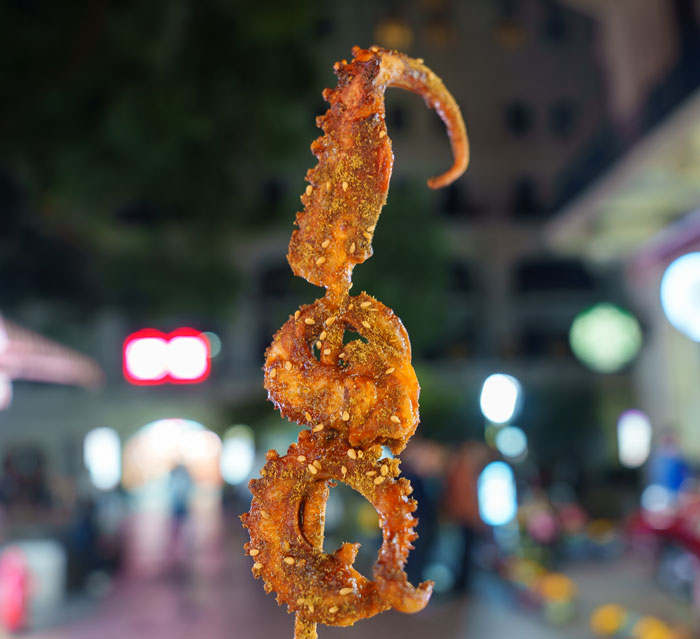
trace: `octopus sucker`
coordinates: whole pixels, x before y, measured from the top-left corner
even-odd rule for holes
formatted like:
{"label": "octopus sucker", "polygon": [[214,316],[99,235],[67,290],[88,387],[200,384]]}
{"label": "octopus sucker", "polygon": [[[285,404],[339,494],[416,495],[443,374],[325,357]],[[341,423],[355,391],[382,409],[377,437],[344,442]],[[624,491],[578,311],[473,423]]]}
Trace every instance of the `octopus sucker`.
{"label": "octopus sucker", "polygon": [[[322,91],[331,108],[315,121],[324,133],[310,145],[319,163],[307,172],[302,211],[297,213],[287,258],[295,274],[327,290],[324,296],[296,310],[279,330],[265,354],[264,377],[269,399],[285,418],[306,426],[284,456],[269,450],[259,478],[250,481],[251,507],[241,518],[251,537],[244,550],[251,558],[254,577],[263,579],[265,592],[276,591],[278,603],[295,613],[295,639],[317,639],[317,623],[344,627],[391,608],[411,614],[425,608],[432,592],[432,581],[411,586],[403,569],[416,534],[416,505],[409,480],[400,476],[399,460],[382,458],[382,445],[400,454],[418,426],[419,384],[411,363],[411,343],[402,323],[392,310],[366,292],[351,297],[353,267],[371,257],[373,234],[386,199],[394,158],[384,118],[384,91],[393,86],[417,93],[445,122],[454,158],[450,170],[427,181],[431,188],[443,187],[458,178],[468,166],[469,150],[466,130],[457,104],[440,79],[421,61],[377,47],[353,49],[352,60],[335,63],[338,86]],[[368,500],[378,512],[383,541],[370,580],[352,567],[360,545],[346,542],[332,554],[323,552],[325,507],[331,485],[344,482]]]}

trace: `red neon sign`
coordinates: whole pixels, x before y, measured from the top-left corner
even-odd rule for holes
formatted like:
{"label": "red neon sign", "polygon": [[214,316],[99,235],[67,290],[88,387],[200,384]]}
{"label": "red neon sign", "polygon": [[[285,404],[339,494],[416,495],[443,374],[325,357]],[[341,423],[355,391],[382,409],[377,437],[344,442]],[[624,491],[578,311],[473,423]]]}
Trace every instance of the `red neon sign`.
{"label": "red neon sign", "polygon": [[136,385],[153,385],[169,383],[182,384],[200,383],[210,375],[210,342],[203,333],[192,328],[182,327],[167,334],[159,330],[148,328],[137,331],[126,338],[123,347],[123,373],[127,381]]}

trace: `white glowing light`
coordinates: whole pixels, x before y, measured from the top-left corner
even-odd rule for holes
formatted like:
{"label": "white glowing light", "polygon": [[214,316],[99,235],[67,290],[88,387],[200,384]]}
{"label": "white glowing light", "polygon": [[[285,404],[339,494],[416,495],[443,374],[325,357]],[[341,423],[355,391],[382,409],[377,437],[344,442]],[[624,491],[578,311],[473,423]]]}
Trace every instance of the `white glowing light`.
{"label": "white glowing light", "polygon": [[500,374],[493,374],[486,379],[482,388],[480,400],[481,411],[486,418],[495,423],[504,423],[511,419],[515,413],[518,406],[521,386],[518,380],[510,375]]}
{"label": "white glowing light", "polygon": [[121,478],[121,448],[119,436],[114,429],[104,427],[94,429],[88,432],[84,440],[84,463],[89,472],[91,480],[96,487],[101,490],[110,490],[118,484]]}
{"label": "white glowing light", "polygon": [[207,430],[190,430],[181,433],[179,443],[179,452],[181,457],[187,460],[202,460],[211,459],[217,457],[221,450],[221,441],[215,432]]}
{"label": "white glowing light", "polygon": [[200,337],[186,336],[179,336],[171,339],[167,344],[167,363],[165,367],[173,378],[184,380],[190,380],[199,378],[206,374],[208,367],[208,350],[207,345]]}
{"label": "white glowing light", "polygon": [[514,476],[511,468],[505,462],[492,462],[485,467],[478,479],[478,499],[480,516],[485,523],[492,526],[503,526],[513,520],[517,513],[517,495]]}
{"label": "white glowing light", "polygon": [[700,342],[700,252],[693,252],[682,256],[671,263],[666,270],[662,279],[660,290],[661,303],[664,311],[670,323],[679,331],[695,341]]}
{"label": "white glowing light", "polygon": [[167,354],[168,346],[165,339],[154,337],[136,339],[126,346],[124,354],[126,367],[129,373],[133,378],[141,380],[149,380],[162,379],[167,373]]}
{"label": "white glowing light", "polygon": [[253,431],[250,427],[241,424],[231,427],[224,435],[220,461],[220,469],[222,477],[227,483],[234,485],[242,483],[250,476],[255,460],[255,448]]}
{"label": "white glowing light", "polygon": [[573,321],[569,335],[570,345],[575,356],[593,370],[602,373],[613,373],[619,371],[636,357],[642,345],[642,330],[635,317],[615,305],[607,303],[600,303],[580,313]]}
{"label": "white glowing light", "polygon": [[[8,408],[12,401],[13,395],[13,387],[10,378],[0,373],[0,411]],[[0,346],[1,349],[1,343]]]}
{"label": "white glowing light", "polygon": [[495,436],[495,445],[499,452],[506,457],[513,459],[518,459],[523,457],[527,452],[527,437],[523,430],[515,426],[507,426],[502,428]]}
{"label": "white glowing light", "polygon": [[642,465],[648,458],[651,450],[652,436],[652,425],[647,415],[640,411],[631,410],[623,412],[619,419],[617,426],[619,459],[622,465],[629,468],[636,468]]}

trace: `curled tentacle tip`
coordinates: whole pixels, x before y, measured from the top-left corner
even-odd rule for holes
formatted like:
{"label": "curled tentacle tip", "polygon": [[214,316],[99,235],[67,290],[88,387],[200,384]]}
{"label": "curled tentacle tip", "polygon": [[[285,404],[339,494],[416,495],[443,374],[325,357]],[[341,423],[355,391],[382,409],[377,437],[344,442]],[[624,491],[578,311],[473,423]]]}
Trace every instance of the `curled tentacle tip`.
{"label": "curled tentacle tip", "polygon": [[466,171],[469,160],[468,156],[456,164],[445,173],[428,179],[427,183],[430,188],[435,190],[449,185],[458,179]]}

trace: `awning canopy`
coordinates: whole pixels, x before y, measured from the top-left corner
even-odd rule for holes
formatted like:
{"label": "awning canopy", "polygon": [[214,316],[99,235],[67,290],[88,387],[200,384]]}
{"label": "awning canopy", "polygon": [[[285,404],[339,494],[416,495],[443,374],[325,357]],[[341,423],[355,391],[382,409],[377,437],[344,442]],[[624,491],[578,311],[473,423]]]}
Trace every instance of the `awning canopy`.
{"label": "awning canopy", "polygon": [[580,255],[598,262],[631,261],[652,250],[657,254],[665,253],[680,242],[687,245],[700,240],[700,216],[694,213],[700,206],[700,92],[697,92],[640,142],[602,178],[569,205],[545,227],[546,242],[557,251]]}
{"label": "awning canopy", "polygon": [[98,364],[92,359],[5,319],[0,315],[0,376],[14,380],[25,380],[81,386],[87,388],[95,388],[103,382],[104,374]]}

